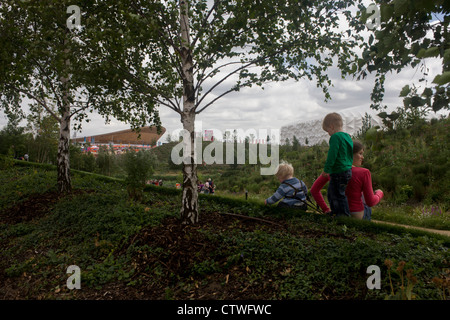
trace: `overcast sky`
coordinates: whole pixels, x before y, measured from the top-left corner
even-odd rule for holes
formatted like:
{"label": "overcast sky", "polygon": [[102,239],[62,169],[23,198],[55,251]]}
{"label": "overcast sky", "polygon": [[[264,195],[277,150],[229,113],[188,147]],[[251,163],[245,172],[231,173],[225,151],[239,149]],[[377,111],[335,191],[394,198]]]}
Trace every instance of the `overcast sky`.
{"label": "overcast sky", "polygon": [[[365,112],[374,113],[369,107],[371,103],[370,96],[375,80],[371,74],[364,80],[357,81],[350,78],[345,80],[341,79],[339,71],[334,68],[329,70],[329,76],[334,86],[330,88],[331,100],[324,103],[324,95],[321,88],[317,88],[315,81],[302,80],[298,82],[292,81],[266,84],[264,90],[258,87],[247,88],[235,93],[224,96],[197,116],[197,120],[202,130],[211,129],[217,129],[221,131],[239,129],[247,130],[252,129],[279,129],[283,126],[298,121],[304,121],[324,117],[328,112],[341,111],[348,108],[356,108],[363,114]],[[402,87],[413,83],[424,88],[424,82],[419,83],[422,74],[418,67],[414,69],[405,69],[400,74],[388,74],[385,84],[386,91],[383,104],[387,105],[392,110],[402,105],[402,100],[398,96]],[[83,123],[82,132],[77,132],[77,137],[88,136],[130,128],[127,124],[114,120],[107,125],[99,115],[91,114],[89,123]],[[168,108],[162,106],[159,110],[162,124],[170,133],[182,128],[179,114]],[[437,74],[441,73],[442,67],[440,59],[426,59],[426,65],[429,69],[427,80],[429,85]],[[0,128],[7,124],[7,119],[0,111]],[[200,130],[199,126],[196,130]]]}

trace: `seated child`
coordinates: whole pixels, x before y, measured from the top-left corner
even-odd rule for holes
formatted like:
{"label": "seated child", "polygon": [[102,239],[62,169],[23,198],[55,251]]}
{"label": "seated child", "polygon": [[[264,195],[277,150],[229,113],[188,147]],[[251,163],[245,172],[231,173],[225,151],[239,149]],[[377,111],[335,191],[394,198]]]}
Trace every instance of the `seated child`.
{"label": "seated child", "polygon": [[275,175],[281,184],[276,191],[272,196],[265,200],[265,204],[273,204],[280,200],[282,200],[278,203],[278,207],[285,207],[298,208],[306,211],[307,207],[306,202],[307,188],[304,182],[294,177],[294,170],[291,164],[282,162],[278,167]]}
{"label": "seated child", "polygon": [[207,194],[209,194],[210,193],[210,189],[209,182],[205,182],[204,187],[203,185],[202,193]]}

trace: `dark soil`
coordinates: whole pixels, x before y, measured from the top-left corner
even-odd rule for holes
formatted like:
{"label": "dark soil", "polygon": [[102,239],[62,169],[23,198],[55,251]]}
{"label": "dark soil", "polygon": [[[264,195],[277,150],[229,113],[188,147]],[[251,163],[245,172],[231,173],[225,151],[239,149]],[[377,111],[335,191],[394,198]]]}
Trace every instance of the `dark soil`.
{"label": "dark soil", "polygon": [[[240,263],[206,275],[192,274],[192,266],[201,262],[206,261],[213,257],[220,267],[227,263],[227,256],[220,256],[221,246],[220,235],[229,231],[253,232],[257,229],[264,232],[288,232],[302,237],[315,238],[323,236],[352,239],[343,235],[331,234],[318,230],[306,230],[298,229],[294,230],[284,221],[270,217],[258,218],[239,215],[213,212],[200,214],[199,223],[194,226],[190,225],[183,225],[179,219],[174,217],[165,219],[160,226],[143,228],[118,250],[115,255],[125,254],[131,248],[135,247],[139,248],[147,244],[153,247],[164,248],[160,255],[150,254],[144,250],[133,253],[131,263],[136,269],[132,279],[138,278],[142,279],[142,284],[134,286],[127,286],[123,283],[108,284],[100,290],[84,289],[79,292],[78,298],[87,299],[149,299],[153,300],[162,299],[219,299],[232,300],[271,299],[275,294],[275,288],[272,283],[263,281],[251,284],[243,281],[252,271]],[[160,281],[156,283],[150,274],[156,268],[161,271]],[[181,287],[177,285],[181,278],[186,281],[185,286]],[[211,234],[216,235],[219,239],[210,239]],[[281,268],[278,273],[285,272]]]}
{"label": "dark soil", "polygon": [[43,193],[31,194],[24,200],[10,207],[0,211],[0,223],[9,224],[16,224],[42,218],[45,214],[49,212],[56,203],[62,198],[79,194],[95,192],[79,189],[75,189],[69,194],[61,194],[56,191],[50,191]]}
{"label": "dark soil", "polygon": [[56,192],[49,192],[42,194],[34,194],[30,195],[27,199],[2,211],[0,215],[0,223],[11,224],[15,224],[30,221],[34,219],[39,219],[49,211],[52,206],[58,202],[61,196]]}
{"label": "dark soil", "polygon": [[[241,267],[235,266],[225,272],[212,273],[205,276],[198,275],[194,276],[189,275],[191,267],[196,263],[208,260],[213,256],[219,264],[225,263],[226,257],[220,262],[220,255],[215,254],[220,251],[221,241],[212,241],[207,236],[211,233],[219,234],[231,229],[240,229],[244,232],[249,232],[258,228],[267,232],[286,231],[288,226],[283,222],[268,218],[261,219],[236,215],[215,213],[201,213],[199,223],[195,225],[183,225],[179,219],[173,217],[165,219],[160,226],[144,228],[138,233],[131,237],[116,254],[125,254],[132,246],[140,247],[147,243],[153,247],[164,248],[164,252],[159,255],[151,254],[139,250],[134,253],[131,264],[137,269],[132,277],[143,279],[142,284],[134,286],[128,286],[120,283],[108,284],[100,290],[95,290],[86,288],[77,293],[78,298],[87,299],[155,299],[256,299],[269,296],[263,287],[249,286],[239,280],[240,276],[246,274],[250,271]],[[176,289],[172,292],[167,292],[167,288],[173,286],[184,276],[190,285]],[[147,270],[152,270],[157,267],[163,274],[160,278],[165,280],[156,283]]]}

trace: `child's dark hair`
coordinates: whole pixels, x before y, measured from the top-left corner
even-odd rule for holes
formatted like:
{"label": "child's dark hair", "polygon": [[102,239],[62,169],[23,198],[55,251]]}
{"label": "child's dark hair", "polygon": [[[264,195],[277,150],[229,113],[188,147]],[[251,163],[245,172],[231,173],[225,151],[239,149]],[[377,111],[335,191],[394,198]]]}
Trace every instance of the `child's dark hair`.
{"label": "child's dark hair", "polygon": [[354,140],[353,143],[353,154],[355,154],[362,150],[363,148],[364,150],[364,145],[359,141],[358,140]]}

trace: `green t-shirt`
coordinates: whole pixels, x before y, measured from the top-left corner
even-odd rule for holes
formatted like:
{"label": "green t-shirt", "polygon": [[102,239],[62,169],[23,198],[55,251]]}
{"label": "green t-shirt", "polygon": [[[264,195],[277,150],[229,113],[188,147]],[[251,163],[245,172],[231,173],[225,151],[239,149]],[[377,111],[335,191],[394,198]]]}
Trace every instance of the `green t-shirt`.
{"label": "green t-shirt", "polygon": [[353,142],[349,134],[342,132],[337,132],[330,137],[329,144],[329,149],[327,158],[324,170],[327,173],[337,173],[345,171],[351,169],[353,161]]}

